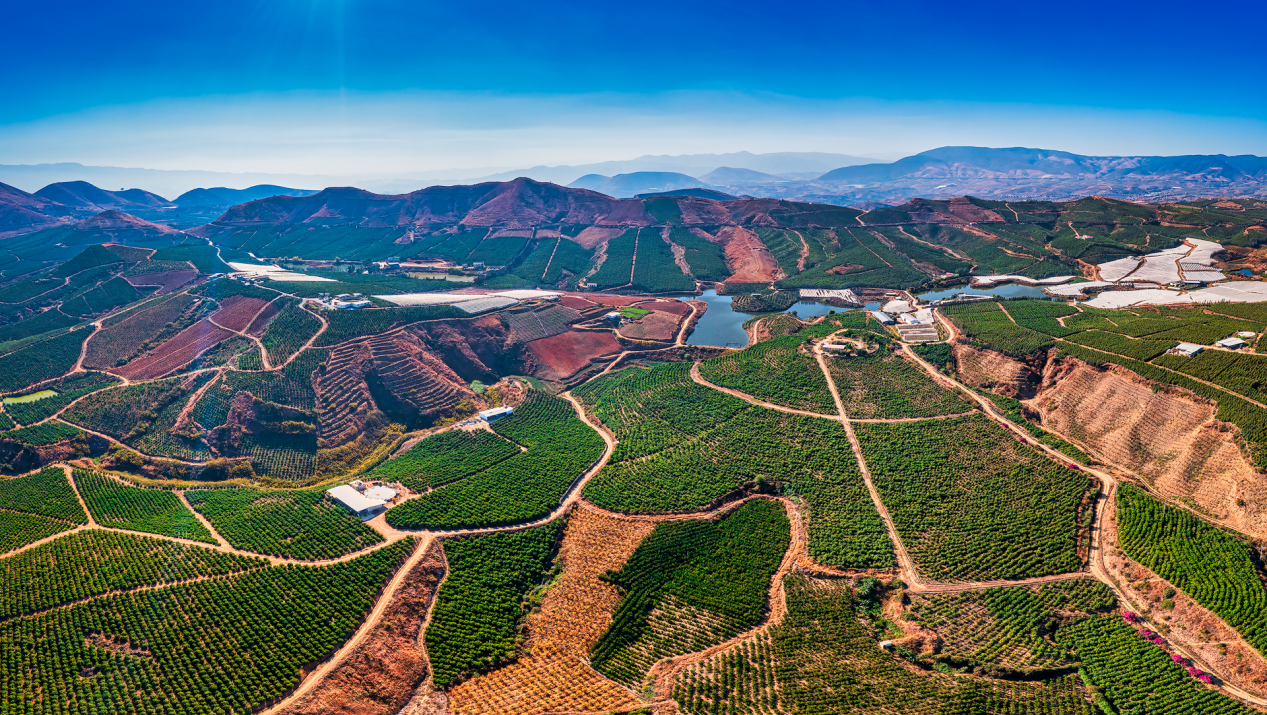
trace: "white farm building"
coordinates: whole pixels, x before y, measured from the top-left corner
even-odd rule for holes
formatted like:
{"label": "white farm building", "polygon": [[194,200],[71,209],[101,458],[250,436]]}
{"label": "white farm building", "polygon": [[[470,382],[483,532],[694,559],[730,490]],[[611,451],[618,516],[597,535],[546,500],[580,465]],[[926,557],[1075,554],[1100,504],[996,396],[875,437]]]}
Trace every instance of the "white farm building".
{"label": "white farm building", "polygon": [[327,490],[327,494],[333,499],[351,511],[359,518],[367,520],[386,510],[386,504],[384,500],[369,498],[350,485],[340,485]]}
{"label": "white farm building", "polygon": [[513,414],[513,408],[509,407],[498,407],[489,410],[479,411],[479,418],[486,422],[491,422],[506,416]]}

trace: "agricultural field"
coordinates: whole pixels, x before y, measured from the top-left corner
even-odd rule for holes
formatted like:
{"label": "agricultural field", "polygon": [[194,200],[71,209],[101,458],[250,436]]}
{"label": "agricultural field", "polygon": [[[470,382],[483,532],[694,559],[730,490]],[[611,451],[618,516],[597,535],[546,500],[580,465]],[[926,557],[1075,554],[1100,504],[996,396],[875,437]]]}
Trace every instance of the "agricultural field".
{"label": "agricultural field", "polygon": [[[352,634],[372,606],[380,589],[415,544],[407,539],[348,562],[324,567],[270,568],[145,591],[113,595],[0,623],[0,649],[14,656],[0,663],[0,678],[9,693],[58,693],[58,700],[88,704],[108,696],[126,712],[197,713],[249,712],[299,684],[303,666],[324,659]],[[42,694],[30,702],[31,711],[49,711],[52,707]],[[74,663],[74,668],[55,667],[58,662]],[[224,677],[228,667],[235,677]]]}
{"label": "agricultural field", "polygon": [[82,345],[91,333],[91,329],[80,329],[63,333],[57,336],[26,344],[10,352],[0,355],[0,393],[17,392],[37,383],[61,376],[73,368],[79,356]]}
{"label": "agricultural field", "polygon": [[1203,521],[1185,511],[1162,504],[1134,485],[1122,485],[1117,494],[1119,544],[1127,556],[1165,579],[1182,592],[1218,615],[1260,653],[1267,653],[1267,586],[1263,581],[1259,556],[1253,547],[1235,536]]}
{"label": "agricultural field", "polygon": [[760,400],[783,406],[825,414],[834,414],[836,409],[825,378],[815,358],[808,352],[809,346],[804,336],[798,334],[767,340],[745,350],[702,362],[699,367],[701,377],[715,384],[742,392]]}
{"label": "agricultural field", "polygon": [[36,447],[53,445],[64,441],[73,439],[85,433],[81,430],[58,420],[50,420],[31,426],[7,431],[2,433],[5,438],[14,440],[28,446]]}
{"label": "agricultural field", "polygon": [[[1267,648],[1261,544],[1263,488],[1249,477],[1267,466],[1267,363],[1262,352],[1209,350],[1192,359],[1165,354],[1176,343],[1215,340],[1267,328],[1267,307],[1235,304],[1102,310],[1051,300],[1002,300],[938,308],[962,333],[958,342],[905,347],[861,309],[814,321],[779,314],[747,322],[753,345],[741,351],[671,343],[690,305],[649,295],[715,287],[739,310],[787,310],[801,288],[855,288],[868,305],[897,290],[957,289],[968,274],[1081,275],[1080,264],[1150,253],[1198,234],[1230,244],[1219,259],[1260,270],[1267,206],[1253,199],[1149,207],[1097,198],[1062,203],[923,199],[867,211],[769,198],[731,202],[665,196],[556,211],[549,198],[508,225],[485,200],[468,226],[431,212],[423,223],[368,228],[340,222],[230,228],[219,223],[188,235],[97,235],[64,226],[6,239],[0,261],[0,581],[0,713],[7,715],[221,715],[252,712],[391,715],[443,709],[451,715],[675,712],[705,715],[859,712],[947,714],[1242,713],[1229,684],[1257,694]],[[541,287],[576,291],[473,316],[449,305],[313,312],[301,302],[324,292],[376,294]],[[1062,386],[1087,373],[1112,387],[1111,404],[1186,401],[1185,415],[1124,423],[1111,451],[1090,436],[1096,425],[1063,417]],[[1110,537],[1105,557],[1139,564],[1161,598],[1137,615],[1087,561],[1097,527]],[[297,257],[334,262],[293,268],[334,282],[205,280],[254,254],[287,266]],[[403,486],[384,514],[363,522],[325,491],[358,480]],[[472,283],[417,279],[371,263],[389,256],[492,266]],[[1124,471],[1107,515],[1097,513],[1101,471]],[[814,344],[840,332],[854,347],[815,356]],[[475,413],[504,404],[515,414],[484,425]],[[619,331],[599,326],[607,309],[626,316]],[[941,374],[930,377],[907,352],[927,358]],[[1179,651],[1199,634],[1195,666]],[[1003,430],[996,414],[1029,432]],[[974,393],[944,387],[961,379]]]}
{"label": "agricultural field", "polygon": [[670,241],[684,249],[684,259],[687,263],[694,278],[699,280],[722,282],[732,274],[725,261],[725,252],[721,246],[706,239],[685,228],[673,228],[670,232]]}
{"label": "agricultural field", "polygon": [[217,543],[210,533],[184,505],[173,492],[160,489],[146,489],[125,485],[102,473],[83,469],[74,469],[73,476],[76,486],[96,522],[105,527],[157,534],[213,544]]}
{"label": "agricultural field", "polygon": [[635,229],[628,229],[618,236],[610,239],[606,244],[603,262],[589,280],[595,283],[600,290],[628,285],[630,283],[634,267],[633,265],[639,231]]}
{"label": "agricultural field", "polygon": [[540,603],[524,621],[527,648],[513,663],[463,682],[450,691],[450,712],[461,715],[487,712],[494,707],[501,713],[528,715],[534,712],[588,710],[613,711],[636,707],[640,703],[627,690],[594,671],[589,664],[589,650],[603,634],[620,599],[619,589],[603,578],[605,573],[619,569],[655,524],[605,515],[591,508],[580,507],[568,516],[554,570],[562,572],[529,595],[529,601]]}
{"label": "agricultural field", "polygon": [[904,423],[867,423],[854,426],[874,483],[920,573],[937,581],[958,581],[1026,578],[1075,571],[1081,566],[1077,546],[1080,506],[1092,487],[1088,477],[1025,447],[991,420],[979,414],[960,418]]}
{"label": "agricultural field", "polygon": [[189,490],[184,495],[191,505],[210,522],[215,530],[234,548],[260,554],[310,561],[333,559],[366,548],[383,541],[382,537],[345,509],[332,501],[323,491],[269,491],[250,489]]}
{"label": "agricultural field", "polygon": [[496,434],[486,431],[450,430],[424,439],[404,453],[380,465],[366,475],[366,479],[399,482],[412,490],[420,492],[439,487],[483,471],[504,460],[521,453],[520,446]]}
{"label": "agricultural field", "polygon": [[300,306],[299,302],[288,298],[278,313],[269,322],[261,340],[268,355],[269,361],[273,366],[281,366],[321,329],[321,324],[319,320]]}
{"label": "agricultural field", "polygon": [[689,291],[695,289],[694,281],[676,264],[670,245],[662,239],[659,228],[644,228],[639,231],[637,260],[633,270],[632,286],[635,290],[649,292]]}
{"label": "agricultural field", "polygon": [[514,532],[494,533],[445,541],[445,552],[449,573],[437,596],[426,638],[435,683],[442,688],[477,672],[490,669],[512,658],[516,648],[516,633],[526,614],[523,605],[525,594],[545,580],[560,532],[556,521],[548,525]]}
{"label": "agricultural field", "polygon": [[84,365],[88,367],[102,369],[114,367],[146,348],[147,343],[159,337],[168,326],[174,324],[193,306],[195,299],[186,293],[180,293],[137,310],[133,310],[116,321],[108,319],[103,322],[103,327],[88,341]]}
{"label": "agricultural field", "polygon": [[101,530],[87,530],[58,539],[10,558],[0,560],[0,620],[37,612],[59,605],[114,591],[121,591],[149,585],[165,584],[258,569],[268,565],[263,559],[237,555],[165,540]]}
{"label": "agricultural field", "polygon": [[1008,356],[1022,358],[1040,350],[1052,347],[1055,343],[1050,337],[1031,328],[1013,322],[997,302],[981,302],[950,306],[941,310],[961,332],[963,337],[973,343],[999,351]]}
{"label": "agricultural field", "polygon": [[689,364],[677,363],[647,369],[631,368],[615,372],[586,384],[575,393],[601,422],[614,432],[618,443],[609,463],[586,487],[584,496],[603,508],[629,513],[697,512],[746,485],[770,484],[801,496],[808,506],[809,553],[830,565],[862,568],[891,566],[895,560],[884,527],[867,493],[843,427],[833,420],[787,414],[753,407],[739,399],[696,384],[689,378]]}
{"label": "agricultural field", "polygon": [[415,307],[372,309],[357,311],[328,311],[324,316],[328,323],[326,330],[319,335],[313,344],[317,347],[325,347],[335,345],[350,339],[381,332],[391,328],[415,322],[448,318],[466,318],[470,315],[451,306],[419,306]]}
{"label": "agricultural field", "polygon": [[826,363],[847,414],[852,419],[887,419],[918,418],[963,413],[971,410],[973,405],[957,391],[942,386],[936,382],[919,366],[899,354],[893,354],[882,343],[874,354],[850,356],[827,356]]}
{"label": "agricultural field", "polygon": [[48,467],[28,475],[0,480],[0,509],[46,517],[75,524],[86,524],[88,520],[69,483],[64,469],[60,467]]}
{"label": "agricultural field", "polygon": [[[769,643],[774,661],[772,674],[779,712],[887,712],[914,713],[998,712],[1052,715],[1092,715],[1096,712],[1076,676],[1066,675],[1035,682],[956,677],[910,667],[896,654],[876,647],[876,634],[855,614],[858,607],[847,581],[814,579],[794,572],[783,579],[787,594],[787,614],[781,623],[769,630]],[[685,712],[712,713],[711,704],[743,697],[731,680],[688,671],[688,676],[676,684],[687,703]]]}
{"label": "agricultural field", "polygon": [[1070,627],[1059,629],[1055,635],[1057,644],[1074,651],[1086,675],[1084,680],[1098,688],[1114,710],[1122,715],[1141,715],[1195,713],[1218,715],[1249,715],[1258,711],[1204,686],[1190,671],[1197,669],[1182,664],[1176,657],[1143,636],[1142,631],[1131,626],[1118,616],[1106,615],[1086,619]]}
{"label": "agricultural field", "polygon": [[1033,587],[999,587],[977,591],[911,596],[910,614],[913,621],[937,634],[943,641],[939,657],[958,666],[965,662],[997,666],[1008,671],[1021,673],[1060,668],[1071,663],[1070,654],[1043,637],[1052,619],[1059,615],[1066,624],[1095,614],[1108,612],[1117,605],[1113,592],[1105,584],[1086,578]]}
{"label": "agricultural field", "polygon": [[[42,385],[40,391],[29,396],[18,396],[7,399],[4,406],[6,414],[19,424],[31,425],[53,416],[80,397],[113,385],[118,381],[116,377],[103,373],[87,372],[73,374],[55,382]],[[38,396],[46,392],[57,393],[43,397]]]}
{"label": "agricultural field", "polygon": [[569,401],[533,390],[513,415],[493,422],[493,429],[502,437],[526,450],[417,498],[406,502],[388,512],[388,523],[398,528],[460,529],[528,522],[546,515],[558,505],[568,489],[603,452],[603,442],[597,434],[578,419]]}
{"label": "agricultural field", "polygon": [[590,659],[596,670],[635,689],[656,660],[707,648],[758,624],[764,616],[771,580],[790,541],[790,526],[782,503],[771,500],[753,500],[714,521],[705,519],[662,522],[641,543],[621,569],[608,578],[624,595],[613,615],[611,625],[593,647]]}

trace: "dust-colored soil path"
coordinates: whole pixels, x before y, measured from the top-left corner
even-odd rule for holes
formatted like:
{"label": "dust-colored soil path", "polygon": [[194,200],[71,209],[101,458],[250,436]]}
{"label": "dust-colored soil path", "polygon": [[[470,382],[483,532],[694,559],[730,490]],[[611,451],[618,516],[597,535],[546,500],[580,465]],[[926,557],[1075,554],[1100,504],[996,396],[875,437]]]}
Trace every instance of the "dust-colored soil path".
{"label": "dust-colored soil path", "polygon": [[699,361],[692,366],[690,374],[693,381],[701,385],[735,397],[757,406],[787,413],[838,421],[842,419],[836,415],[829,415],[787,407],[763,401],[739,391],[717,385],[706,380],[698,373]]}
{"label": "dust-colored soil path", "polygon": [[854,454],[866,487],[876,509],[884,523],[899,563],[899,574],[912,590],[922,589],[925,585],[920,578],[913,561],[899,535],[892,520],[871,478],[860,444],[849,420],[843,404],[819,346],[815,346],[814,351],[815,357],[827,383]]}
{"label": "dust-colored soil path", "polygon": [[379,623],[390,606],[395,595],[413,569],[425,555],[433,537],[427,537],[416,544],[412,553],[397,569],[391,580],[384,586],[373,608],[356,632],[322,663],[314,669],[306,674],[300,684],[288,695],[270,707],[258,712],[263,713],[274,713],[289,706],[312,691],[327,675],[335,671],[365,640]]}

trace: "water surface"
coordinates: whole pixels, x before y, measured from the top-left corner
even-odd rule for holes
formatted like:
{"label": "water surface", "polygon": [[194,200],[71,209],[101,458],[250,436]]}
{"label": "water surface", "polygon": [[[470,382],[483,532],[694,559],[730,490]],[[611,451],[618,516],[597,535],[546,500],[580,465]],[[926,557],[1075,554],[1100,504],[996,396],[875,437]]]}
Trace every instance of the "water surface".
{"label": "water surface", "polygon": [[17,397],[8,397],[3,399],[3,404],[27,403],[34,402],[49,397],[55,396],[60,393],[52,390],[43,390],[41,391]]}
{"label": "water surface", "polygon": [[[681,300],[702,300],[708,304],[708,308],[687,340],[687,344],[726,347],[746,347],[748,343],[748,336],[743,324],[750,319],[776,313],[749,313],[736,311],[731,307],[732,295],[719,296],[714,289],[708,289],[700,296],[692,296],[681,298]],[[823,303],[812,301],[799,301],[785,312],[793,314],[802,319],[809,319],[827,314],[833,310],[839,312],[843,310]]]}

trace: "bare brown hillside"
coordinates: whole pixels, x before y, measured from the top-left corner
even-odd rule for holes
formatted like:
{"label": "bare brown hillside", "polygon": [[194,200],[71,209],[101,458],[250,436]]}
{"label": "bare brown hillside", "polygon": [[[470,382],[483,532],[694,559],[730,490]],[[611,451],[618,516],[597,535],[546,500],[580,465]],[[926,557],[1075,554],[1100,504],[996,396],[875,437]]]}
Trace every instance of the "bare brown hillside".
{"label": "bare brown hillside", "polygon": [[952,349],[960,378],[972,386],[986,388],[1001,394],[1014,397],[1022,393],[1027,385],[1030,371],[1024,364],[994,351],[977,349],[964,344],[954,344]]}
{"label": "bare brown hillside", "polygon": [[1161,493],[1186,501],[1210,516],[1240,530],[1260,536],[1267,535],[1267,479],[1256,472],[1237,444],[1237,428],[1214,419],[1215,406],[1177,388],[1152,384],[1122,369],[1098,370],[1078,361],[1066,358],[1048,363],[1038,394],[1026,404],[1041,415],[1043,424],[1083,445],[1107,461],[1137,473]]}

